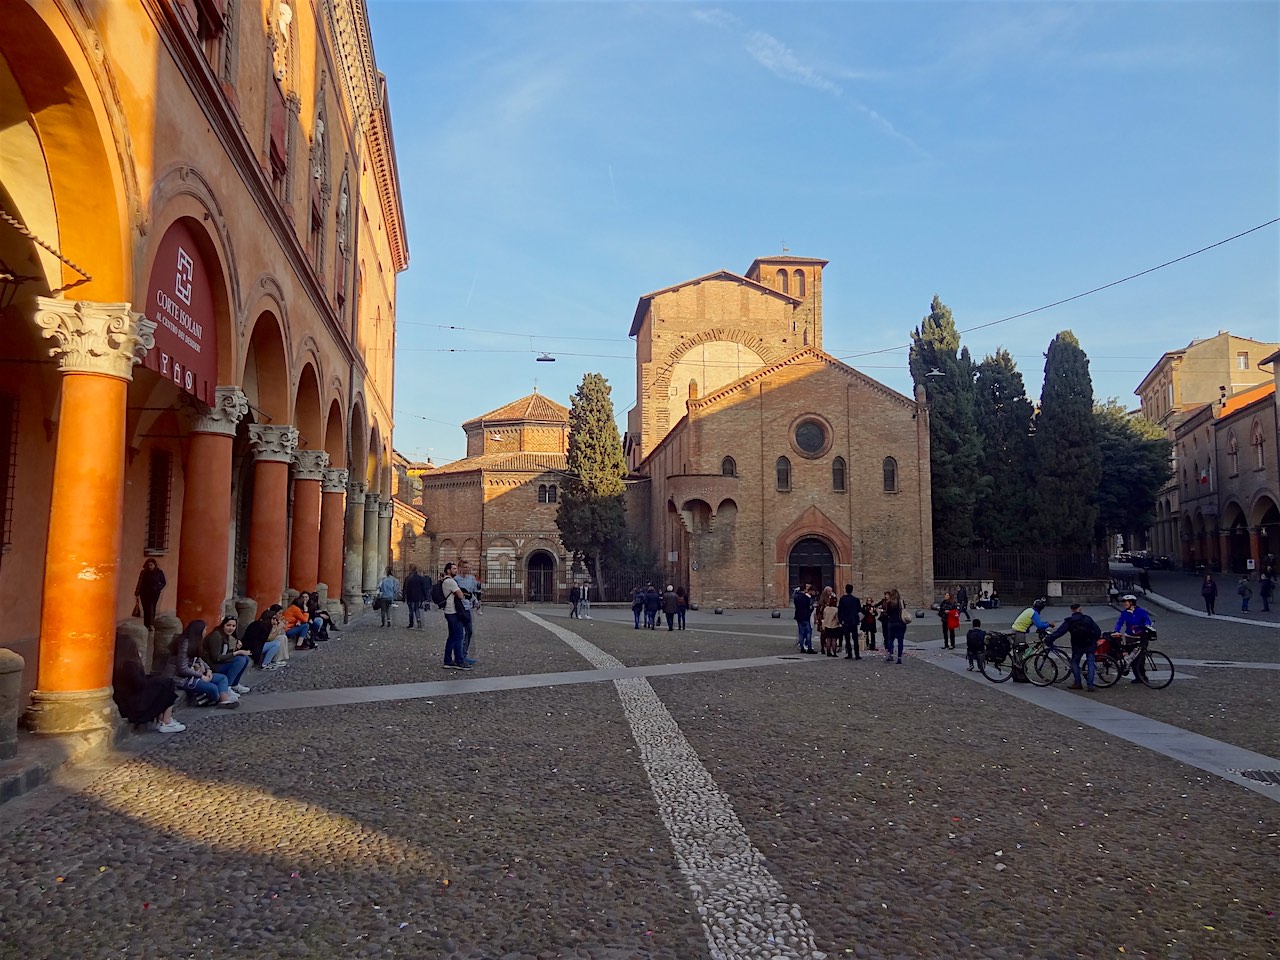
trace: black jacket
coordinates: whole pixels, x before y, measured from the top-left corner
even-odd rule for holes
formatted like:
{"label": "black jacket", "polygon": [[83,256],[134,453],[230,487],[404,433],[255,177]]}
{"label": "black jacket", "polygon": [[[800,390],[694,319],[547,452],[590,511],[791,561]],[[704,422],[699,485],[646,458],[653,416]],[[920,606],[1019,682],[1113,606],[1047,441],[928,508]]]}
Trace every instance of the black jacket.
{"label": "black jacket", "polygon": [[849,628],[856,627],[861,615],[861,606],[858,598],[851,594],[846,594],[839,599],[838,606],[838,617],[841,624]]}
{"label": "black jacket", "polygon": [[403,587],[404,600],[408,603],[423,603],[429,598],[430,586],[427,580],[419,573],[415,573],[406,578]]}
{"label": "black jacket", "polygon": [[1046,638],[1051,641],[1069,633],[1074,643],[1087,644],[1094,642],[1101,637],[1101,630],[1095,621],[1088,615],[1078,611],[1071,614]]}

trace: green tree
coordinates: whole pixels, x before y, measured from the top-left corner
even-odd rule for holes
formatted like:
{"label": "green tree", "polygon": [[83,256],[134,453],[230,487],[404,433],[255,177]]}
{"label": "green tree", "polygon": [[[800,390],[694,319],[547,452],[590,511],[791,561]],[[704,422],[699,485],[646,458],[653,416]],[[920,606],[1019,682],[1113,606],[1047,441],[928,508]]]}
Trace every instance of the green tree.
{"label": "green tree", "polygon": [[597,372],[585,375],[571,402],[567,459],[567,481],[558,506],[556,521],[565,547],[592,570],[596,584],[602,588],[601,561],[622,544],[626,533],[624,495],[625,460],[615,420],[610,387],[605,377]]}
{"label": "green tree", "polygon": [[1046,352],[1045,375],[1040,407],[1035,422],[1031,532],[1039,545],[1077,550],[1086,549],[1093,541],[1097,511],[1095,496],[1101,470],[1101,460],[1093,408],[1093,391],[1088,359],[1074,334],[1066,329],[1053,338]]}
{"label": "green tree", "polygon": [[956,550],[972,547],[974,539],[974,506],[977,495],[985,487],[979,469],[982,453],[982,439],[976,428],[974,366],[967,348],[960,349],[960,338],[950,310],[935,294],[930,313],[913,332],[909,361],[914,384],[925,387],[929,405],[933,541],[936,550]]}
{"label": "green tree", "polygon": [[1131,416],[1118,400],[1111,398],[1093,409],[1103,470],[1094,496],[1097,512],[1095,540],[1102,543],[1108,533],[1122,534],[1130,544],[1133,535],[1150,527],[1155,519],[1155,505],[1158,491],[1172,477],[1171,444],[1160,427],[1140,415]]}
{"label": "green tree", "polygon": [[1009,351],[1001,348],[978,364],[976,383],[976,424],[983,443],[982,475],[989,480],[975,502],[974,526],[977,539],[986,546],[1002,548],[1026,544],[1029,538],[1028,521],[1031,510],[1032,425],[1035,409],[1027,396],[1023,379]]}

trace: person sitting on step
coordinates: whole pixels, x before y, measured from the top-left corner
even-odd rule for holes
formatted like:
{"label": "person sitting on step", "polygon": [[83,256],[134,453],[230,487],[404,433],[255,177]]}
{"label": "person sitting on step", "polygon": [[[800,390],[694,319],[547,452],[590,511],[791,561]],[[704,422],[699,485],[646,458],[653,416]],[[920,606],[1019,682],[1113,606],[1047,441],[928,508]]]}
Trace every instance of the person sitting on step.
{"label": "person sitting on step", "polygon": [[226,675],[232,690],[240,694],[251,692],[250,688],[240,682],[251,658],[250,652],[242,647],[241,641],[234,635],[239,621],[233,616],[223,617],[219,625],[204,637],[202,643],[202,657],[214,672]]}
{"label": "person sitting on step", "polygon": [[219,708],[230,709],[239,706],[239,695],[231,689],[226,675],[213,672],[196,651],[200,649],[206,626],[203,620],[194,620],[188,624],[186,629],[172,638],[169,648],[170,656],[166,670],[174,679],[178,687],[196,699],[197,706],[216,704]]}
{"label": "person sitting on step", "polygon": [[162,676],[150,676],[144,670],[138,646],[131,636],[120,632],[116,640],[112,679],[113,697],[122,716],[136,727],[156,723],[158,731],[166,734],[180,732],[186,729],[184,725],[174,720],[172,711],[177,695],[172,680]]}
{"label": "person sitting on step", "polygon": [[249,650],[255,665],[261,669],[272,669],[286,665],[286,661],[277,658],[284,648],[282,607],[278,604],[274,604],[264,610],[261,615],[246,628],[242,641],[244,648]]}
{"label": "person sitting on step", "polygon": [[306,611],[310,594],[304,591],[300,593],[288,607],[284,609],[282,616],[283,620],[285,637],[295,642],[294,650],[315,649],[315,644],[311,637],[310,614]]}

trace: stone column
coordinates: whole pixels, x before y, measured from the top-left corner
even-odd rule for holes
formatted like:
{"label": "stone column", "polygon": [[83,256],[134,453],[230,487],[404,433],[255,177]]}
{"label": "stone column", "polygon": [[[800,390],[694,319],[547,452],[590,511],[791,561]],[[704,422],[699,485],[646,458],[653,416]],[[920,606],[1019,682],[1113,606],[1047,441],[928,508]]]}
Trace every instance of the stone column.
{"label": "stone column", "polygon": [[363,531],[362,590],[366,593],[374,591],[382,575],[378,568],[378,546],[379,500],[376,494],[371,493],[366,496],[364,506]]}
{"label": "stone column", "polygon": [[333,468],[325,468],[321,480],[321,515],[319,535],[319,581],[327,585],[331,616],[339,617],[333,613],[333,606],[340,608],[340,598],[344,589],[343,570],[344,495],[348,480],[348,470]]}
{"label": "stone column", "polygon": [[1230,538],[1231,534],[1229,530],[1224,530],[1220,529],[1218,532],[1219,544],[1219,555],[1218,559],[1222,573],[1227,573],[1231,572],[1231,565],[1232,555]]}
{"label": "stone column", "polygon": [[187,404],[189,435],[185,468],[177,582],[177,616],[184,624],[200,618],[212,627],[220,620],[228,594],[228,562],[231,532],[232,451],[237,425],[250,409],[244,393],[236,386],[218,386],[216,390],[216,403],[212,409],[192,399]]}
{"label": "stone column", "polygon": [[346,534],[342,589],[342,595],[349,611],[358,611],[363,601],[363,557],[365,498],[364,484],[359,481],[352,481],[347,488],[346,517]]}
{"label": "stone column", "polygon": [[255,457],[253,498],[251,514],[246,581],[246,593],[261,609],[272,604],[280,603],[285,585],[285,565],[288,527],[287,504],[289,469],[298,440],[298,430],[291,425],[274,425],[252,424],[249,428],[250,441]]}
{"label": "stone column", "polygon": [[1249,556],[1254,560],[1255,570],[1260,572],[1263,568],[1263,561],[1261,545],[1261,536],[1262,528],[1258,526],[1249,527],[1248,533],[1249,541]]}
{"label": "stone column", "polygon": [[378,532],[378,576],[380,580],[387,567],[391,563],[390,544],[392,533],[392,525],[394,508],[391,500],[380,502],[378,515],[379,519]]}
{"label": "stone column", "polygon": [[37,683],[25,720],[36,733],[65,733],[114,729],[118,719],[110,688],[119,599],[119,569],[122,537],[127,385],[133,368],[153,345],[155,324],[123,303],[99,303],[39,297],[34,316],[45,337],[57,342],[49,349],[62,374],[43,586]]}
{"label": "stone column", "polygon": [[288,584],[298,591],[313,591],[319,580],[321,484],[329,459],[327,452],[320,450],[304,450],[297,453],[293,479],[294,485],[293,518],[289,563]]}

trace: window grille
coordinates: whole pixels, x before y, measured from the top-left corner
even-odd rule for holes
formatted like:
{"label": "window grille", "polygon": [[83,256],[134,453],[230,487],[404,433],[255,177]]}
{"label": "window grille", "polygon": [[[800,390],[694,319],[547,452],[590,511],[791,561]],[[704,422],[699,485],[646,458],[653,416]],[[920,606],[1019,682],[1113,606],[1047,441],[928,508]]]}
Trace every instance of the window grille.
{"label": "window grille", "polygon": [[147,535],[146,550],[151,551],[167,551],[169,544],[170,505],[172,482],[172,457],[168,451],[156,449],[151,452],[150,466]]}
{"label": "window grille", "polygon": [[0,476],[0,548],[8,549],[12,542],[12,524],[16,478],[18,427],[18,399],[17,395],[0,393],[0,460],[3,464],[3,472]]}
{"label": "window grille", "polygon": [[896,460],[892,457],[886,457],[883,462],[883,488],[885,492],[897,492],[897,465]]}

